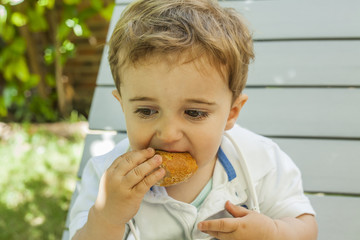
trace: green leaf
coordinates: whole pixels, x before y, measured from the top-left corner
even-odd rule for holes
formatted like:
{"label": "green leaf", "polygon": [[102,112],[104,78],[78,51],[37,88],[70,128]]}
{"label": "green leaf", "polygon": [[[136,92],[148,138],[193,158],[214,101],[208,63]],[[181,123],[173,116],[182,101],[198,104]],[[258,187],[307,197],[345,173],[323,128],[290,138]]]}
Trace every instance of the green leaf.
{"label": "green leaf", "polygon": [[62,45],[61,50],[63,53],[68,52],[70,52],[74,50],[75,48],[74,42],[73,44],[71,41],[67,40],[65,40]]}
{"label": "green leaf", "polygon": [[14,26],[9,24],[6,24],[2,26],[0,24],[0,35],[6,43],[7,42],[11,42],[15,36],[16,33],[15,28]]}
{"label": "green leaf", "polygon": [[2,117],[6,117],[7,115],[7,108],[5,106],[4,97],[0,95],[0,116]]}
{"label": "green leaf", "polygon": [[76,24],[73,29],[74,32],[76,36],[82,36],[83,34],[83,30],[81,25],[80,24]]}
{"label": "green leaf", "polygon": [[102,9],[103,5],[103,1],[101,0],[91,0],[91,2],[90,2],[92,7],[97,10],[98,10]]}
{"label": "green leaf", "polygon": [[57,36],[60,41],[66,39],[71,31],[71,27],[70,29],[69,27],[64,24],[66,23],[63,23],[59,25]]}
{"label": "green leaf", "polygon": [[17,37],[10,46],[11,51],[17,55],[23,55],[25,53],[26,49],[26,43],[24,39],[20,37]]}
{"label": "green leaf", "polygon": [[38,0],[37,3],[38,6],[47,7],[49,9],[53,9],[53,8],[55,4],[55,0]]}
{"label": "green leaf", "polygon": [[27,16],[19,12],[14,12],[11,16],[11,21],[15,26],[19,27],[23,26],[27,24],[28,20]]}
{"label": "green leaf", "polygon": [[5,24],[7,19],[7,12],[6,8],[2,5],[0,5],[0,26],[2,26],[2,24]]}
{"label": "green leaf", "polygon": [[111,3],[100,11],[100,15],[108,21],[110,21],[113,13],[113,8],[114,10],[115,3]]}
{"label": "green leaf", "polygon": [[47,47],[44,52],[44,57],[45,63],[49,65],[53,63],[54,61],[54,54],[55,56],[54,48],[52,47]]}
{"label": "green leaf", "polygon": [[83,33],[82,34],[83,37],[89,37],[91,35],[91,31],[90,30],[87,26],[87,25],[83,23],[79,24],[81,25]]}
{"label": "green leaf", "polygon": [[40,76],[34,74],[30,74],[29,78],[26,84],[27,85],[26,88],[29,89],[30,89],[38,85],[40,81]]}
{"label": "green leaf", "polygon": [[18,91],[14,85],[9,85],[11,86],[6,86],[3,91],[3,99],[4,105],[6,108],[10,107],[13,101],[13,99],[18,93]]}
{"label": "green leaf", "polygon": [[91,8],[87,8],[83,10],[79,13],[79,19],[82,21],[84,21],[97,14],[98,12],[95,10]]}
{"label": "green leaf", "polygon": [[3,72],[5,80],[9,81],[13,81],[14,72],[13,70],[13,66],[10,64],[6,66],[5,67]]}
{"label": "green leaf", "polygon": [[25,0],[8,0],[4,2],[10,3],[10,5],[15,6],[13,5],[17,5],[23,2]]}
{"label": "green leaf", "polygon": [[7,65],[10,60],[11,62],[11,60],[13,56],[13,54],[10,48],[6,48],[1,52],[0,63],[0,70],[5,70],[5,68]]}
{"label": "green leaf", "polygon": [[34,32],[38,32],[43,31],[48,29],[48,24],[46,19],[41,11],[35,10],[29,8],[27,12],[28,18],[29,18],[29,22],[30,30]]}
{"label": "green leaf", "polygon": [[54,75],[48,74],[47,74],[45,78],[46,83],[51,87],[55,87],[56,85],[56,81]]}
{"label": "green leaf", "polygon": [[65,20],[65,23],[67,27],[72,28],[78,23],[78,19],[76,18],[71,18],[73,19],[69,19]]}
{"label": "green leaf", "polygon": [[75,5],[81,2],[81,0],[63,0],[66,5]]}
{"label": "green leaf", "polygon": [[17,71],[15,71],[15,76],[19,78],[21,81],[25,82],[29,80],[30,75],[26,61],[24,57],[20,57],[22,58],[19,58],[16,64],[17,68]]}

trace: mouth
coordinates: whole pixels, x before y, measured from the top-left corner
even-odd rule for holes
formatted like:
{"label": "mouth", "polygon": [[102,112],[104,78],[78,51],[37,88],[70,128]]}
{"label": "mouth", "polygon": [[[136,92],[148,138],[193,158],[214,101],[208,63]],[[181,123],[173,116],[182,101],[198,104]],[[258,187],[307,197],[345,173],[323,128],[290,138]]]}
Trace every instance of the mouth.
{"label": "mouth", "polygon": [[155,148],[155,151],[160,151],[170,153],[190,153],[187,151],[181,151],[169,149],[163,149]]}

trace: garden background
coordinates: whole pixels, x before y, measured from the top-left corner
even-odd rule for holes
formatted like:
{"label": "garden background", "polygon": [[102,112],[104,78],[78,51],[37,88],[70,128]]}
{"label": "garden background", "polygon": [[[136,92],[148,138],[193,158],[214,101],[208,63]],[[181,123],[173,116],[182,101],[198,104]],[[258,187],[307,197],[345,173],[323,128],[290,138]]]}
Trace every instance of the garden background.
{"label": "garden background", "polygon": [[101,57],[108,27],[114,5],[112,1],[90,0],[65,0],[61,1],[49,0],[0,0],[0,177],[0,239],[40,239],[61,239],[67,211],[77,178],[76,173],[82,154],[84,138],[87,131],[87,120]]}

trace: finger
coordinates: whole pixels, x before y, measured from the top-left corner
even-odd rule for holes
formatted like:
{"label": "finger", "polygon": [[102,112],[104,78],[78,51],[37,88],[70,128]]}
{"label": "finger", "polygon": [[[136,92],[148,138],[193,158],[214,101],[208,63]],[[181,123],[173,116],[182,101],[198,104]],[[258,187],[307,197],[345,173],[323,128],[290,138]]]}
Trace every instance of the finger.
{"label": "finger", "polygon": [[228,233],[218,232],[206,231],[208,232],[203,232],[205,233],[216,238],[216,239],[227,240],[234,240],[234,236],[233,233]]}
{"label": "finger", "polygon": [[126,174],[137,166],[150,158],[155,155],[155,150],[151,148],[147,148],[147,149],[131,151],[124,154],[116,159],[109,168],[109,170],[117,171],[117,174],[120,174],[121,176],[125,176]]}
{"label": "finger", "polygon": [[243,217],[249,214],[250,211],[247,209],[243,207],[239,206],[237,206],[233,204],[229,201],[227,201],[225,205],[225,209],[234,217],[236,218],[241,217]]}
{"label": "finger", "polygon": [[157,155],[156,155],[151,158],[137,166],[131,170],[125,175],[124,182],[130,184],[131,186],[135,186],[136,185],[142,181],[156,169],[161,165],[162,161],[162,160],[161,156]]}
{"label": "finger", "polygon": [[162,179],[165,176],[166,172],[163,168],[158,168],[158,169],[152,172],[140,181],[133,189],[135,191],[142,195],[149,191],[149,189]]}
{"label": "finger", "polygon": [[221,218],[223,219],[210,220],[201,222],[198,224],[198,228],[200,231],[207,232],[218,232],[229,233],[233,232],[237,229],[238,225],[238,219],[232,218]]}

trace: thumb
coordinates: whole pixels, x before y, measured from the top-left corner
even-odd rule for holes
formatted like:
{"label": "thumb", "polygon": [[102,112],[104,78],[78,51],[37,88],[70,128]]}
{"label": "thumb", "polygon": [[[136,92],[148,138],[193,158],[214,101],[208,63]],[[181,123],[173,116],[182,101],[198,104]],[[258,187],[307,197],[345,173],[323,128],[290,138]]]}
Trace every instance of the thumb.
{"label": "thumb", "polygon": [[243,207],[239,206],[237,206],[233,204],[229,201],[227,201],[225,205],[225,209],[235,218],[242,217],[246,216],[250,211],[247,209]]}

